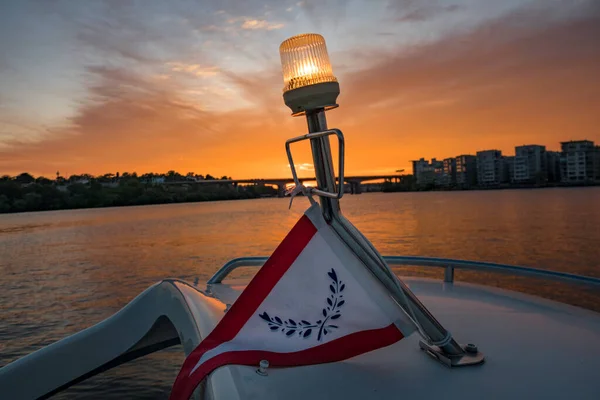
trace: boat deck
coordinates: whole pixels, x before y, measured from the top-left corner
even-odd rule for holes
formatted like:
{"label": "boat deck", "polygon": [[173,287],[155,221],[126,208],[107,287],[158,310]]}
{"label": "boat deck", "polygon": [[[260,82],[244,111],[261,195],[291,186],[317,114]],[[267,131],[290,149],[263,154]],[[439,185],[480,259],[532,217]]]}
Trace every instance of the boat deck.
{"label": "boat deck", "polygon": [[[240,366],[222,367],[211,374],[208,392],[218,399],[302,399],[423,398],[500,399],[512,398],[535,399],[600,399],[600,314],[555,302],[500,289],[463,283],[448,283],[419,278],[403,279],[421,300],[452,333],[457,340],[476,344],[486,356],[485,365],[450,369],[432,359],[419,349],[419,337],[416,333],[391,346],[338,363],[289,368],[269,368],[266,378],[257,374],[254,367]],[[212,296],[226,304],[232,304],[247,282],[234,280],[221,284],[211,285]]]}

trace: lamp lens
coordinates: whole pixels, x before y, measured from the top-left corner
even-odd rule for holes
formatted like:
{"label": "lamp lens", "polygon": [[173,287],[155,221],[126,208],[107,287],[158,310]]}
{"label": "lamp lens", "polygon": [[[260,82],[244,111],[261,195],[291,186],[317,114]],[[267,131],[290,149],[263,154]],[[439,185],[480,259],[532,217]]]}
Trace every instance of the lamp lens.
{"label": "lamp lens", "polygon": [[280,46],[280,53],[284,82],[284,92],[310,85],[327,82],[337,82],[336,78],[333,74],[324,38],[320,35],[316,34],[302,34],[290,38],[284,41]]}

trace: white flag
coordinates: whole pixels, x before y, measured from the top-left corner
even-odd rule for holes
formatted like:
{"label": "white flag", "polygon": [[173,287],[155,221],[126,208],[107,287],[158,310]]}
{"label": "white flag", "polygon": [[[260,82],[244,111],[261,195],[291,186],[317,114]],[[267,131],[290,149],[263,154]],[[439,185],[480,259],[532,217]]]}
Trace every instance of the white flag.
{"label": "white flag", "polygon": [[415,330],[415,326],[351,250],[337,236],[324,220],[318,205],[312,205],[301,218],[213,330],[186,359],[173,387],[170,399],[188,399],[198,384],[216,368],[227,364],[258,365],[261,360],[268,360],[271,367],[308,365],[339,361],[395,343]]}

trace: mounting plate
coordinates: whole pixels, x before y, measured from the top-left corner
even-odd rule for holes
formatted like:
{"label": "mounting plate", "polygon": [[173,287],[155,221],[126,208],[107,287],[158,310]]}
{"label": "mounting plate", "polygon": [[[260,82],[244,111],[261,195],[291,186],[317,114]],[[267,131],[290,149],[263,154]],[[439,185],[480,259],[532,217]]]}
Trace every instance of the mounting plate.
{"label": "mounting plate", "polygon": [[452,356],[447,355],[440,347],[426,343],[420,340],[419,344],[420,348],[433,358],[448,367],[459,367],[483,364],[485,360],[484,354],[478,351],[477,347],[474,344],[460,345],[464,352],[462,355]]}

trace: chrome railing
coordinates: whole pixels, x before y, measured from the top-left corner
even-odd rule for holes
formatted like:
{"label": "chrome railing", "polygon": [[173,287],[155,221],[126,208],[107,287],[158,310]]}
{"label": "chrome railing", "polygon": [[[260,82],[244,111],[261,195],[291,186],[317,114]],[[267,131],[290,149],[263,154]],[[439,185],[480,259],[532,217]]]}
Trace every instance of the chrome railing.
{"label": "chrome railing", "polygon": [[[389,266],[411,266],[444,268],[444,281],[450,283],[454,281],[454,270],[457,269],[481,271],[523,276],[542,278],[564,282],[594,286],[600,287],[600,278],[586,276],[536,268],[485,262],[439,258],[408,256],[383,256]],[[240,267],[262,266],[267,261],[268,257],[242,257],[230,260],[214,274],[207,283],[210,284],[217,284],[222,282],[231,272]]]}

